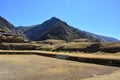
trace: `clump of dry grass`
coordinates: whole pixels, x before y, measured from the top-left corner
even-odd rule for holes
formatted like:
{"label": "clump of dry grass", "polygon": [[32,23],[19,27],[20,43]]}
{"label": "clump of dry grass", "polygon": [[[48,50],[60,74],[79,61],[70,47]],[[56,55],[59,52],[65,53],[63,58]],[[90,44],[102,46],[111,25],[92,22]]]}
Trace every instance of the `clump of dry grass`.
{"label": "clump of dry grass", "polygon": [[56,66],[56,67],[49,68],[45,71],[48,72],[50,74],[57,74],[68,73],[73,69],[69,67]]}
{"label": "clump of dry grass", "polygon": [[45,44],[36,44],[38,45],[34,44],[36,45],[32,44],[36,47],[36,50],[42,50],[47,51],[51,51],[57,48],[56,47],[55,45]]}
{"label": "clump of dry grass", "polygon": [[72,42],[91,42],[87,39],[76,39]]}
{"label": "clump of dry grass", "polygon": [[5,50],[35,50],[35,46],[29,43],[1,43],[0,45],[0,49]]}
{"label": "clump of dry grass", "polygon": [[85,42],[78,42],[80,43],[75,42],[71,42],[64,46],[64,49],[76,49],[85,48],[91,45],[93,43]]}
{"label": "clump of dry grass", "polygon": [[51,44],[55,45],[63,43],[67,43],[63,40],[59,40],[51,39],[46,39],[48,40],[39,41],[39,43],[44,44],[50,44],[53,45]]}

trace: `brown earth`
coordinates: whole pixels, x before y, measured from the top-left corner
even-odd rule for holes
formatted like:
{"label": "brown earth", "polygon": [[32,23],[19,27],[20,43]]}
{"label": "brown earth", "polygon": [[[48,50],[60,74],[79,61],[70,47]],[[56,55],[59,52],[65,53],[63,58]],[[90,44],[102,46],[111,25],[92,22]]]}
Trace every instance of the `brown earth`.
{"label": "brown earth", "polygon": [[101,66],[102,65],[89,64],[77,62],[71,61],[62,60],[58,59],[45,57],[41,56],[33,55],[0,55],[0,80],[81,80],[85,78],[94,77],[106,74],[108,74],[108,75],[120,69],[119,67]]}

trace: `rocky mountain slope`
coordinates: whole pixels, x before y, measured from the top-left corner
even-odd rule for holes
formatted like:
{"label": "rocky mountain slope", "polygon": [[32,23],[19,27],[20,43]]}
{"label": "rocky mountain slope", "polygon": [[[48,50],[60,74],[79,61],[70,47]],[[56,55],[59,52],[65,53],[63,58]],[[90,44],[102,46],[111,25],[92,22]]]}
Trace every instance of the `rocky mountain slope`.
{"label": "rocky mountain slope", "polygon": [[9,42],[10,40],[10,42],[15,41],[16,42],[17,41],[21,41],[19,42],[24,41],[25,37],[24,39],[24,34],[21,34],[23,33],[19,31],[15,28],[16,27],[7,21],[7,20],[0,16],[0,42],[5,42],[3,41],[7,42],[5,41]]}
{"label": "rocky mountain slope", "polygon": [[109,37],[98,35],[88,32],[80,30],[76,28],[72,27],[65,22],[55,17],[52,17],[52,18],[48,20],[41,24],[36,25],[27,27],[23,26],[17,28],[21,31],[23,31],[23,32],[29,40],[39,40],[54,39],[69,41],[72,41],[76,39],[80,39],[83,38],[88,39],[92,41],[96,41],[107,42],[118,42],[120,41],[114,38],[110,37]]}
{"label": "rocky mountain slope", "polygon": [[0,31],[3,32],[1,31],[8,33],[12,34],[10,35],[15,35],[19,34],[14,26],[6,20],[0,16]]}

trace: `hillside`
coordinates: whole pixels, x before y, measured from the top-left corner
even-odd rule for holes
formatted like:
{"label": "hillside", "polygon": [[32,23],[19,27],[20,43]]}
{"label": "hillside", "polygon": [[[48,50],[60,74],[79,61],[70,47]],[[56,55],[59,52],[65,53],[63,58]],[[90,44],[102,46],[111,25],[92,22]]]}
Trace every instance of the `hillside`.
{"label": "hillside", "polygon": [[46,21],[41,24],[36,25],[27,27],[23,26],[17,28],[22,31],[23,31],[23,32],[29,40],[37,40],[37,41],[41,40],[52,39],[63,40],[68,41],[72,41],[76,39],[87,39],[91,41],[95,41],[108,42],[119,42],[119,40],[115,39],[115,38],[103,36],[95,34],[85,31],[80,30],[76,28],[72,27],[65,22],[55,17],[52,17],[52,18]]}
{"label": "hillside", "polygon": [[0,16],[0,31],[2,32],[6,32],[6,35],[8,33],[12,35],[17,35],[18,33],[15,27],[13,26],[15,25],[13,25],[6,20]]}
{"label": "hillside", "polygon": [[0,16],[0,42],[19,42],[20,40],[20,42],[25,40],[24,34],[21,34],[23,33],[19,31],[15,28],[16,27],[7,21],[7,20]]}
{"label": "hillside", "polygon": [[7,38],[12,36],[16,36],[19,40],[19,38],[25,40],[35,41],[39,41],[49,39],[63,40],[66,41],[74,41],[76,39],[88,39],[89,41],[93,41],[108,42],[119,42],[119,40],[115,39],[115,38],[103,36],[95,34],[85,31],[80,30],[76,28],[70,26],[70,25],[63,21],[55,17],[53,17],[50,19],[46,21],[41,24],[34,25],[30,26],[20,26],[16,28],[16,27],[7,21],[7,20],[0,16],[0,31],[1,39],[4,38],[3,41]]}

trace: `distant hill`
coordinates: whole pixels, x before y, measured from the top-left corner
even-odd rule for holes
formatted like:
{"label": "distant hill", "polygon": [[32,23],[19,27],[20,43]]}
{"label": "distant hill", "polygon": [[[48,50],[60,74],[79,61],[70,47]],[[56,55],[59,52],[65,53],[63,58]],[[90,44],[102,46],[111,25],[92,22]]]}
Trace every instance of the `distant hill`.
{"label": "distant hill", "polygon": [[11,33],[9,34],[15,35],[19,34],[14,26],[15,25],[13,25],[6,20],[2,17],[0,15],[0,29],[1,31],[5,31],[7,33]]}
{"label": "distant hill", "polygon": [[55,17],[52,17],[52,18],[48,20],[41,24],[36,25],[27,27],[23,26],[18,27],[19,30],[23,31],[23,32],[29,40],[39,40],[54,39],[69,41],[72,41],[76,39],[84,39],[82,38],[87,39],[93,41],[109,42],[119,42],[119,40],[115,39],[115,38],[103,36],[99,35],[84,31],[80,30],[76,28],[72,27],[65,22]]}
{"label": "distant hill", "polygon": [[22,41],[26,38],[24,38],[24,34],[21,34],[23,33],[19,31],[15,28],[16,27],[7,21],[7,20],[0,16],[0,42],[4,42],[5,41],[9,42],[10,40],[10,42],[15,41],[15,42],[18,41]]}
{"label": "distant hill", "polygon": [[93,36],[102,42],[120,42],[118,39],[111,37],[104,36],[95,34],[94,33],[86,32],[88,34]]}

